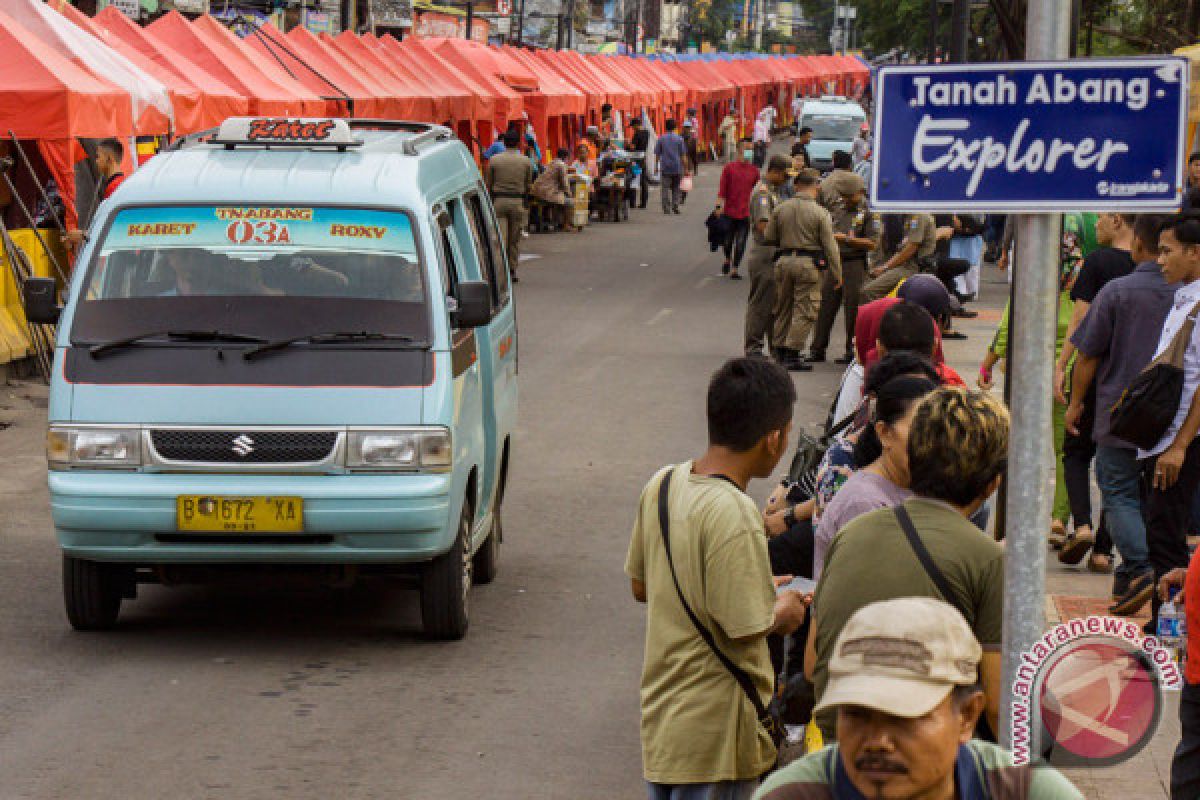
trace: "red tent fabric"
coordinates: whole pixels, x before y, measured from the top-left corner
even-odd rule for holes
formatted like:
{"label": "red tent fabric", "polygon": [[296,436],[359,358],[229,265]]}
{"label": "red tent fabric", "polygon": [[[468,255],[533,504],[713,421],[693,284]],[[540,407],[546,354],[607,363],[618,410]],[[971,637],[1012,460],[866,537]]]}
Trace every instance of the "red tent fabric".
{"label": "red tent fabric", "polygon": [[267,76],[264,69],[265,63],[261,57],[251,58],[247,51],[234,36],[209,17],[202,17],[193,25],[177,12],[169,12],[145,28],[158,42],[170,48],[197,68],[214,75],[249,99],[250,114],[278,116],[297,115],[320,116],[325,113],[326,103],[285,75],[287,83],[282,86]]}
{"label": "red tent fabric", "polygon": [[403,51],[406,58],[421,63],[431,70],[448,77],[469,88],[475,98],[475,114],[471,121],[459,121],[457,131],[459,137],[470,147],[473,142],[481,153],[495,138],[496,124],[498,120],[502,129],[510,118],[519,118],[520,110],[516,111],[514,117],[509,103],[497,96],[487,84],[475,78],[473,74],[452,65],[431,46],[431,40],[414,37],[409,37],[395,45],[396,49]]}
{"label": "red tent fabric", "polygon": [[271,26],[263,26],[271,28],[266,33],[268,38],[276,37],[281,45],[293,52],[332,84],[335,89],[351,96],[354,100],[353,116],[371,118],[402,118],[412,113],[410,105],[404,99],[392,93],[381,78],[342,57],[338,51],[303,27],[295,27],[285,35],[281,34]]}
{"label": "red tent fabric", "polygon": [[369,72],[386,85],[389,93],[403,102],[407,111],[402,115],[408,119],[432,122],[444,118],[448,105],[432,95],[428,88],[421,85],[419,79],[400,64],[384,57],[364,43],[361,38],[346,30],[334,38],[322,33],[321,41],[364,71]]}
{"label": "red tent fabric", "polygon": [[367,45],[373,47],[380,57],[391,63],[402,63],[431,94],[444,104],[444,108],[435,109],[435,113],[441,110],[440,122],[449,122],[452,126],[460,121],[472,121],[490,116],[481,113],[476,95],[467,84],[458,80],[452,72],[444,70],[428,61],[418,57],[420,51],[404,49],[398,41],[388,34],[378,38],[368,34],[361,37]]}
{"label": "red tent fabric", "polygon": [[136,24],[114,7],[109,6],[99,12],[93,20],[93,26],[107,33],[111,41],[121,43],[121,51],[128,57],[139,56],[147,70],[154,69],[156,76],[174,90],[184,91],[186,86],[192,88],[198,93],[199,101],[194,107],[190,102],[175,105],[175,127],[177,133],[186,134],[218,126],[227,117],[249,115],[249,101],[247,97],[209,73],[197,67],[158,40],[152,33]]}
{"label": "red tent fabric", "polygon": [[268,21],[246,35],[241,41],[242,45],[262,60],[275,63],[309,91],[325,100],[328,114],[347,117],[352,106],[366,105],[375,99],[362,86],[345,76],[340,83],[332,79],[323,64],[315,63],[310,54],[302,54]]}
{"label": "red tent fabric", "polygon": [[5,75],[0,87],[0,132],[11,132],[19,139],[36,140],[41,155],[58,183],[66,208],[66,224],[71,227],[77,226],[73,166],[77,149],[75,137],[101,138],[111,136],[128,137],[133,135],[133,120],[128,94],[118,87],[100,78],[56,53],[10,16],[0,12],[0,74]]}

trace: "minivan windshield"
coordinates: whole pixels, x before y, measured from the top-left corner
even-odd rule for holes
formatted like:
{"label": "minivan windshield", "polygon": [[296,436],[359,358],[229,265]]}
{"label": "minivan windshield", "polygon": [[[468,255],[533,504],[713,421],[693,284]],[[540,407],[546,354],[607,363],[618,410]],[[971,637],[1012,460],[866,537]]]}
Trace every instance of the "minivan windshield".
{"label": "minivan windshield", "polygon": [[404,212],[349,208],[281,206],[174,206],[129,208],[119,211],[109,226],[86,275],[71,335],[74,344],[89,344],[161,330],[220,331],[269,340],[327,331],[363,331],[407,337],[410,342],[429,339],[428,293],[410,216]]}
{"label": "minivan windshield", "polygon": [[812,128],[814,140],[852,141],[858,133],[863,122],[862,118],[846,115],[821,114],[805,115],[800,125]]}

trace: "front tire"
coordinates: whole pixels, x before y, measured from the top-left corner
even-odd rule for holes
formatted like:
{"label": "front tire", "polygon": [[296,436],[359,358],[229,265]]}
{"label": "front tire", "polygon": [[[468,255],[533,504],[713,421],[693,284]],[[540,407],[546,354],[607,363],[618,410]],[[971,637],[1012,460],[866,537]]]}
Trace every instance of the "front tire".
{"label": "front tire", "polygon": [[421,582],[421,606],[423,625],[426,634],[431,637],[446,640],[458,640],[465,636],[469,623],[469,610],[468,597],[473,577],[473,564],[470,533],[473,515],[470,502],[464,501],[458,533],[450,550],[426,564],[422,571]]}
{"label": "front tire", "polygon": [[63,554],[63,582],[65,609],[70,623],[75,630],[92,631],[108,630],[114,627],[118,617],[123,594],[121,566],[82,560]]}
{"label": "front tire", "polygon": [[499,549],[503,534],[501,512],[501,507],[498,502],[493,513],[493,521],[492,528],[487,538],[474,555],[473,578],[475,584],[482,585],[488,584],[495,580],[498,572],[498,563]]}

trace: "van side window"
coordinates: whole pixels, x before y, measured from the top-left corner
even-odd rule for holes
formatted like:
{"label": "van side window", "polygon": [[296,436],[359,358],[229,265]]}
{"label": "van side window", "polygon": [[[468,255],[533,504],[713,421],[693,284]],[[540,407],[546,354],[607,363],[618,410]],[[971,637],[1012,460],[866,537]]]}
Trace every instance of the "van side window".
{"label": "van side window", "polygon": [[452,217],[450,211],[443,212],[439,209],[435,209],[435,216],[439,233],[439,241],[442,252],[439,267],[447,296],[456,296],[458,282],[461,276],[461,270],[451,239]]}
{"label": "van side window", "polygon": [[510,295],[509,274],[502,255],[503,249],[493,215],[484,206],[481,196],[477,193],[473,193],[468,196],[468,202],[471,212],[468,216],[476,243],[482,255],[481,266],[485,278],[491,286],[494,308],[499,309],[507,305]]}

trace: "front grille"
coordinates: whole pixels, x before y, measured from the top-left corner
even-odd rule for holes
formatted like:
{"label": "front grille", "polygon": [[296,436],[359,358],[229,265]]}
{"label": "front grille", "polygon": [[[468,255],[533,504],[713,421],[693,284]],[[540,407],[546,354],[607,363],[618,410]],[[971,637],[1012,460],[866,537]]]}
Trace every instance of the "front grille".
{"label": "front grille", "polygon": [[229,431],[207,430],[155,430],[150,433],[153,446],[162,459],[173,461],[232,464],[265,464],[318,462],[328,458],[336,444],[338,433],[333,431]]}

